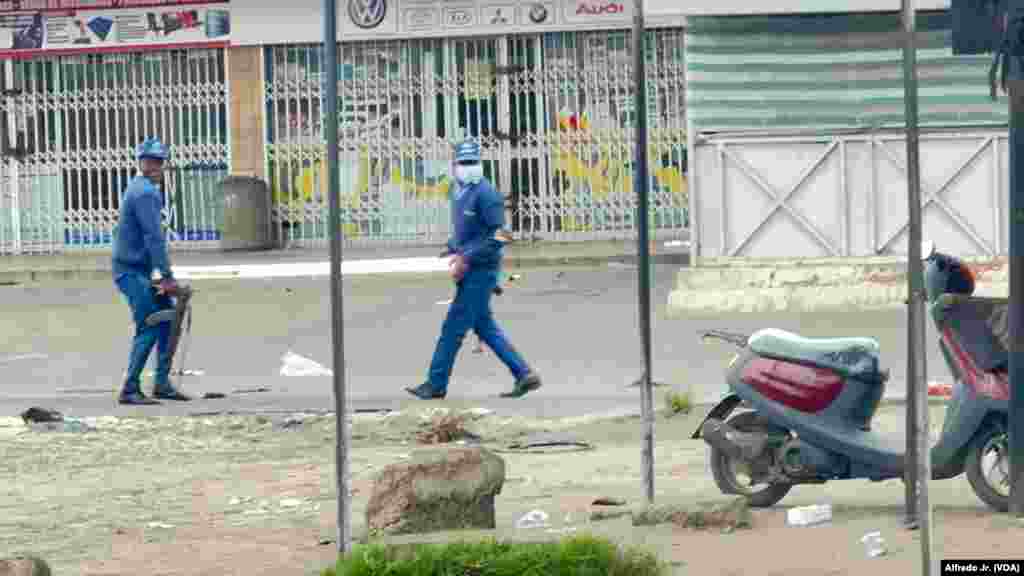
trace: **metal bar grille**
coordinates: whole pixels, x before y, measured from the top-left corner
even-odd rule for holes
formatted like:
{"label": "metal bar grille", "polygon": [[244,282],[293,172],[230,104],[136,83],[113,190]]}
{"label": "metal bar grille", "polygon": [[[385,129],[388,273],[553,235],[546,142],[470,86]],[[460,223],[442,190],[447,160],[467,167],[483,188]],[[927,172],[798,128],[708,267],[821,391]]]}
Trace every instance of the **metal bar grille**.
{"label": "metal bar grille", "polygon": [[198,49],[140,53],[75,55],[10,62],[11,73],[5,80],[5,87],[16,91],[2,100],[2,113],[8,124],[11,143],[22,155],[5,154],[0,169],[4,193],[0,211],[0,253],[52,253],[67,250],[109,249],[117,220],[120,197],[135,171],[134,146],[147,136],[158,136],[171,147],[172,155],[165,185],[165,221],[172,246],[200,248],[219,238],[222,209],[215,186],[228,172],[227,105],[223,50]]}
{"label": "metal bar grille", "polygon": [[[362,42],[338,45],[343,226],[348,244],[373,243],[429,244],[442,242],[449,232],[448,171],[451,147],[467,135],[481,139],[486,174],[507,195],[510,227],[521,236],[549,240],[578,240],[635,236],[635,217],[632,175],[632,115],[629,34],[625,31],[475,38]],[[321,128],[322,72],[318,45],[267,47],[266,99],[268,119],[267,172],[274,198],[274,220],[289,245],[322,245],[326,242],[325,153]],[[673,29],[647,33],[650,71],[652,225],[659,231],[678,231],[688,226],[685,137],[683,32]]]}

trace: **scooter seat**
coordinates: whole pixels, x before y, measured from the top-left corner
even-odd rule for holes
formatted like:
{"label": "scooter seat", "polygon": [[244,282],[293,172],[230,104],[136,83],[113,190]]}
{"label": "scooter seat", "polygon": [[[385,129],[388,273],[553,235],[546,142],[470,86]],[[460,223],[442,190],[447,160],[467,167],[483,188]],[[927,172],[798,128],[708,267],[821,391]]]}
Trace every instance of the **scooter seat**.
{"label": "scooter seat", "polygon": [[879,359],[880,347],[876,339],[864,337],[840,338],[808,338],[779,329],[763,329],[753,334],[748,341],[748,347],[754,352],[760,355],[828,368],[852,377],[867,381],[884,382],[884,377],[879,371]]}

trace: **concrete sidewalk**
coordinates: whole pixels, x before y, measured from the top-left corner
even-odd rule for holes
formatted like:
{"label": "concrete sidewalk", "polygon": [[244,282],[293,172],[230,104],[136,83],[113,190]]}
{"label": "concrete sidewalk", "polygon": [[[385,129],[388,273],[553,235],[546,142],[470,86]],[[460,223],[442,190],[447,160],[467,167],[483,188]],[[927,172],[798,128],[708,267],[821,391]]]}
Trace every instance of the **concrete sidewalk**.
{"label": "concrete sidewalk", "polygon": [[[638,259],[636,241],[551,242],[516,242],[506,248],[505,265],[510,268],[598,265],[614,262],[633,264]],[[72,253],[57,255],[0,256],[0,285],[73,280],[109,280],[111,273],[110,252]],[[329,261],[328,248],[310,248],[252,252],[194,251],[172,251],[171,260],[175,269],[184,268],[191,274],[207,269],[223,272],[240,267],[257,267],[264,269],[279,265],[296,269],[323,269]],[[382,272],[430,272],[443,271],[444,267],[423,267],[423,262],[438,257],[442,246],[356,246],[343,248],[343,258],[346,263],[358,261],[363,269],[372,269]],[[652,243],[651,262],[688,266],[689,255],[687,245],[659,240]],[[316,271],[308,275],[321,275]]]}
{"label": "concrete sidewalk", "polygon": [[[710,261],[680,269],[676,288],[669,296],[668,310],[671,317],[729,312],[809,312],[896,309],[906,307],[908,277],[905,257],[878,257],[874,258],[834,258],[818,260]],[[1008,264],[1006,258],[963,258],[977,277],[975,295],[1002,298],[1008,297]]]}

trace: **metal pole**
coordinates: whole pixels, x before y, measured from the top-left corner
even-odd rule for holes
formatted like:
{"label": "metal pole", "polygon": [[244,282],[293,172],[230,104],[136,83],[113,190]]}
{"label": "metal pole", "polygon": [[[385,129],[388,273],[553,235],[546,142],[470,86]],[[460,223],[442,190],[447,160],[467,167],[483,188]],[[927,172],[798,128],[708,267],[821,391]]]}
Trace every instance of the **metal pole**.
{"label": "metal pole", "polygon": [[918,107],[918,86],[916,64],[916,11],[911,0],[902,0],[902,13],[904,33],[904,71],[907,150],[909,234],[908,291],[909,322],[908,331],[907,413],[908,419],[906,469],[914,473],[907,475],[908,496],[916,497],[916,507],[910,506],[915,498],[908,497],[908,509],[921,532],[922,574],[928,576],[934,572],[932,556],[932,511],[928,496],[928,483],[931,478],[929,420],[926,378],[925,332],[925,295],[923,289],[923,264],[921,258],[921,241],[922,229],[919,152]]}
{"label": "metal pole", "polygon": [[338,505],[338,550],[345,555],[351,550],[351,507],[349,485],[349,438],[347,401],[345,379],[342,277],[341,273],[342,253],[342,236],[340,214],[338,123],[338,49],[336,0],[323,0],[323,16],[324,34],[323,45],[325,68],[325,112],[322,125],[327,147],[327,161],[329,214],[328,227],[330,234],[330,282],[332,333],[333,381],[335,401],[336,442],[336,478]]}
{"label": "metal pole", "polygon": [[[20,157],[15,154],[6,159],[0,158],[0,162],[6,162],[8,170],[9,191],[3,191],[8,193],[11,201],[11,223],[13,253],[19,256],[22,252],[19,190],[20,184]],[[10,59],[4,61],[5,82],[4,87],[9,94],[3,96],[7,102],[7,121],[9,145],[13,148],[18,145],[18,114],[19,110],[14,97],[18,92],[15,85],[15,62]]]}
{"label": "metal pole", "polygon": [[[1010,185],[1009,204],[1010,213],[1009,232],[1009,321],[1010,339],[1009,370],[1010,392],[1008,429],[1010,481],[1009,512],[1013,517],[1024,517],[1024,360],[1022,340],[1024,336],[1024,267],[1018,263],[1024,254],[1024,185],[1020,165],[1024,160],[1024,84],[1024,72],[1020,58],[1008,55],[1004,66],[1009,66],[1007,83],[1010,97]],[[1014,16],[1024,14],[1024,0],[1011,0],[1009,15]],[[1009,34],[1018,34],[1020,30],[1009,30]]]}
{"label": "metal pole", "polygon": [[643,480],[647,502],[651,504],[654,500],[654,468],[653,439],[654,433],[653,396],[651,361],[651,329],[650,282],[651,276],[649,252],[648,149],[644,31],[644,0],[635,0],[633,36],[633,69],[635,86],[634,103],[636,138],[634,185],[638,198],[638,227],[639,279],[638,283],[639,299],[639,319],[644,367],[644,372],[641,384],[642,396],[643,441],[642,452]]}

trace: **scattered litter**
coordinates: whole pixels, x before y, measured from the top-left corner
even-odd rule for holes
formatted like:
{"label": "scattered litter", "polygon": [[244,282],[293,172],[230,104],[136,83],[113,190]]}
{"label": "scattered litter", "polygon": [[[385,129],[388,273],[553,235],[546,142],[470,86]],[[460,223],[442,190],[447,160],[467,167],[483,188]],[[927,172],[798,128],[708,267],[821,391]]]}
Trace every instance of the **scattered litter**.
{"label": "scattered litter", "polygon": [[508,277],[508,281],[513,282],[514,282],[518,281],[522,279],[522,276],[519,274],[512,274]]}
{"label": "scattered litter", "polygon": [[165,529],[170,529],[174,528],[174,525],[164,523],[160,522],[150,522],[146,525],[150,528]]}
{"label": "scattered litter", "polygon": [[318,545],[323,546],[332,545],[335,541],[332,539],[328,539],[327,538],[319,540]]}
{"label": "scattered litter", "polygon": [[196,370],[187,369],[183,370],[172,370],[171,375],[178,376],[194,376],[199,377],[204,375],[206,373],[202,370]]}
{"label": "scattered litter", "polygon": [[422,444],[442,444],[466,440],[474,442],[479,442],[481,438],[465,428],[466,417],[462,415],[444,414],[423,424],[423,428],[417,435],[417,440]]}
{"label": "scattered litter", "polygon": [[270,392],[270,388],[264,387],[259,387],[255,388],[247,388],[237,389],[233,391],[233,394],[242,394],[257,393]]}
{"label": "scattered litter", "polygon": [[791,508],[787,512],[787,523],[791,526],[809,526],[829,522],[832,518],[832,510],[831,505],[825,504],[823,505],[815,505]]}
{"label": "scattered litter", "polygon": [[14,362],[18,361],[33,360],[45,360],[49,358],[46,354],[30,353],[29,354],[25,354],[6,357],[4,358],[0,358],[0,364],[5,364]]}
{"label": "scattered litter", "polygon": [[203,399],[222,399],[227,397],[224,393],[212,392],[208,392],[203,395]]}
{"label": "scattered litter", "polygon": [[69,432],[73,433],[95,431],[94,427],[81,420],[72,418],[65,418],[59,411],[35,407],[31,407],[20,414],[25,425],[34,431],[45,432]]}
{"label": "scattered litter", "polygon": [[302,505],[302,500],[290,498],[280,500],[280,506],[283,508],[293,508]]}
{"label": "scattered litter", "polygon": [[947,398],[952,397],[953,392],[953,388],[952,384],[931,381],[928,385],[928,396],[933,397],[943,397]]}
{"label": "scattered litter", "polygon": [[287,429],[298,427],[302,425],[305,421],[304,417],[298,416],[292,416],[287,418],[283,421],[278,424],[278,428]]}
{"label": "scattered litter", "polygon": [[296,354],[293,352],[289,351],[282,356],[282,365],[280,371],[280,376],[295,377],[328,376],[332,376],[332,371],[315,361]]}
{"label": "scattered litter", "polygon": [[443,300],[436,302],[436,305],[449,305],[455,300],[453,299],[446,299],[448,300]]}
{"label": "scattered litter", "polygon": [[864,544],[866,553],[869,558],[875,558],[883,555],[887,553],[884,540],[882,537],[880,532],[876,531],[864,535],[860,540]]}
{"label": "scattered litter", "polygon": [[[652,380],[652,387],[657,388],[668,387],[669,384],[660,381]],[[641,377],[629,385],[628,388],[638,388],[642,386],[643,380]]]}
{"label": "scattered litter", "polygon": [[62,422],[64,418],[62,414],[58,411],[36,407],[31,407],[20,414],[25,424],[34,423]]}
{"label": "scattered litter", "polygon": [[595,500],[592,505],[597,506],[622,506],[626,505],[626,501],[620,499],[612,498],[602,497]]}
{"label": "scattered litter", "polygon": [[548,528],[550,525],[548,521],[549,517],[546,512],[539,510],[535,510],[528,513],[519,519],[516,524],[517,529],[529,529]]}
{"label": "scattered litter", "polygon": [[566,434],[558,433],[538,433],[529,436],[522,440],[516,441],[508,445],[508,449],[514,451],[547,452],[584,451],[593,449],[592,444],[582,440],[576,439]]}
{"label": "scattered litter", "polygon": [[464,411],[462,413],[475,419],[482,418],[494,414],[494,411],[486,408],[480,407],[475,408],[471,408]]}

